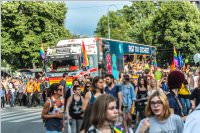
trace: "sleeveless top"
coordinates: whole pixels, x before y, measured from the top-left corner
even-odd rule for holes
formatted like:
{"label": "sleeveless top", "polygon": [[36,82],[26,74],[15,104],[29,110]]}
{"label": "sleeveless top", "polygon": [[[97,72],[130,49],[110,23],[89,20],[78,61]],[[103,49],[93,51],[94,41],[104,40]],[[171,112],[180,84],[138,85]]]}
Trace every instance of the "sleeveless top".
{"label": "sleeveless top", "polygon": [[147,90],[143,91],[142,92],[138,86],[138,90],[136,98],[138,99],[145,98],[148,96],[147,93],[148,91]]}
{"label": "sleeveless top", "polygon": [[91,95],[89,104],[93,105],[96,99],[96,98],[93,92],[89,92],[92,93],[89,95]]}
{"label": "sleeveless top", "polygon": [[[145,98],[148,96],[148,91],[147,90],[143,91],[140,90],[140,87],[138,87],[138,91],[137,94],[136,99],[140,99]],[[145,102],[148,100],[141,100],[143,101],[138,101],[135,103],[137,104],[136,107],[137,105],[136,109],[137,107],[144,108],[145,106]]]}
{"label": "sleeveless top", "polygon": [[60,97],[59,99],[61,103],[60,107],[59,105],[58,107],[57,102],[55,98],[51,98],[49,99],[50,101],[50,108],[48,114],[50,114],[63,113],[64,111],[64,104],[63,97]]}
{"label": "sleeveless top", "polygon": [[[62,118],[50,118],[52,119],[47,119],[45,123],[45,126],[48,131],[60,131],[58,132],[62,131],[63,124],[62,123]],[[63,99],[64,98],[60,97],[61,104],[59,107],[57,104],[57,100],[54,98],[47,99],[50,101],[50,108],[48,112],[48,114],[50,114],[63,113],[64,111],[64,106]]]}
{"label": "sleeveless top", "polygon": [[69,108],[69,112],[70,116],[74,119],[82,119],[82,113],[83,115],[82,106],[82,100],[80,95],[80,99],[81,100],[77,101],[74,99],[74,95],[72,95],[72,102]]}

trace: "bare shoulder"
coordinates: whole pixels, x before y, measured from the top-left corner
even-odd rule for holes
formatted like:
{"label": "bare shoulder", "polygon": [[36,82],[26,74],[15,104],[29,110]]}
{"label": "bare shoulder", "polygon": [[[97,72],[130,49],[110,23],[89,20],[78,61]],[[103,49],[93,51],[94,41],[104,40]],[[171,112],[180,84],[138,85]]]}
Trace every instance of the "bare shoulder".
{"label": "bare shoulder", "polygon": [[46,101],[44,105],[43,109],[48,109],[50,106],[50,100],[46,100]]}
{"label": "bare shoulder", "polygon": [[85,98],[85,99],[89,99],[91,95],[91,92],[90,91],[86,93]]}

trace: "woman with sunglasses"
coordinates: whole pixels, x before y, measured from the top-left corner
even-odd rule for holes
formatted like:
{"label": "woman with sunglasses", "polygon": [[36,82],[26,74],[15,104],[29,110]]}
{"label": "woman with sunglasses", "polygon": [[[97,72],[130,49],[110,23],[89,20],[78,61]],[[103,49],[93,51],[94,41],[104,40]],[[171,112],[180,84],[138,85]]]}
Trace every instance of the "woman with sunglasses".
{"label": "woman with sunglasses", "polygon": [[81,94],[84,98],[86,94],[86,93],[90,91],[91,91],[92,86],[91,88],[91,83],[92,82],[88,81],[85,83],[84,90]]}
{"label": "woman with sunglasses", "polygon": [[62,133],[63,127],[63,116],[64,106],[62,94],[63,90],[63,86],[57,83],[55,83],[51,85],[49,89],[50,98],[46,101],[44,106],[43,109],[42,114],[41,116],[45,123],[46,131],[46,133]]}
{"label": "woman with sunglasses", "polygon": [[140,123],[136,131],[136,133],[182,133],[183,131],[183,122],[180,116],[171,113],[171,112],[167,98],[165,94],[164,93],[157,90],[154,92],[153,92],[149,99],[146,107],[145,112],[147,118],[143,119]]}
{"label": "woman with sunglasses", "polygon": [[104,95],[99,96],[94,103],[93,107],[92,108],[91,116],[90,117],[90,121],[91,125],[87,133],[115,133],[113,126],[117,119],[118,111],[115,98],[113,96],[106,94],[102,94]]}

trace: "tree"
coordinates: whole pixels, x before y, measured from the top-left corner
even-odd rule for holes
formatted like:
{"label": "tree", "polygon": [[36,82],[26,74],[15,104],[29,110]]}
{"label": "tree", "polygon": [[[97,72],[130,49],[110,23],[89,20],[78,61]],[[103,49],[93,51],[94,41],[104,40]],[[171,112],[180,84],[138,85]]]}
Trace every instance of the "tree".
{"label": "tree", "polygon": [[[171,63],[171,58],[173,54],[173,45],[183,54],[183,58],[187,58],[186,57],[192,61],[192,56],[200,50],[200,13],[198,9],[194,5],[189,2],[178,1],[174,2],[175,1],[159,2],[141,2],[133,2],[132,6],[124,6],[122,9],[112,13],[115,14],[121,13],[123,17],[120,21],[112,16],[111,20],[113,19],[114,23],[121,24],[121,26],[115,26],[115,33],[117,36],[111,34],[111,38],[125,41],[129,40],[133,42],[139,43],[156,46],[157,48],[157,54],[158,64]],[[98,23],[96,32],[95,33],[99,36],[106,37],[107,29],[107,16],[102,16]]]}
{"label": "tree", "polygon": [[173,47],[176,47],[182,53],[184,58],[188,58],[191,62],[192,60],[192,56],[200,50],[200,15],[199,11],[194,5],[189,2],[162,2],[159,9],[149,24],[144,29],[140,34],[144,36],[143,41],[144,42],[148,44],[151,44],[155,46],[159,49],[169,49],[168,51],[161,53],[160,52],[162,51],[158,51],[159,62],[162,64],[166,62],[170,62],[171,60],[170,56],[169,55],[173,56]]}
{"label": "tree", "polygon": [[64,28],[64,20],[67,10],[63,2],[22,2],[4,2],[1,6],[2,15],[1,13],[2,23],[2,59],[4,59],[15,68],[32,68],[36,65],[41,65],[42,60],[40,59],[39,50],[42,43],[46,49],[48,46],[55,45],[59,40],[64,39],[72,37],[71,36],[70,32]]}
{"label": "tree", "polygon": [[[119,12],[109,11],[109,16],[110,20],[109,18],[110,34],[112,39],[124,40],[128,41],[131,40],[127,37],[129,37],[125,29],[131,28],[130,27],[130,26],[128,22],[126,21],[124,17],[120,11]],[[95,33],[96,36],[107,38],[108,36],[108,16],[104,16],[106,15],[102,16],[100,20],[97,25],[97,27]]]}

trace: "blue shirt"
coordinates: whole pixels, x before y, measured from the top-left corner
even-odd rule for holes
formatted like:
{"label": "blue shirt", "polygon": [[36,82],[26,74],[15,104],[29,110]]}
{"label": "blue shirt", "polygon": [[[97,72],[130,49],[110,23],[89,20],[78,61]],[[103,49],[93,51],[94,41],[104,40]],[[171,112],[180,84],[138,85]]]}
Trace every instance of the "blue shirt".
{"label": "blue shirt", "polygon": [[104,93],[111,95],[116,98],[117,101],[118,99],[118,93],[121,92],[121,87],[119,85],[115,85],[111,90],[107,87],[109,86],[106,86],[104,91],[106,92]]}
{"label": "blue shirt", "polygon": [[166,83],[162,83],[162,88],[164,91],[169,92],[170,91]]}
{"label": "blue shirt", "polygon": [[128,110],[130,111],[132,104],[133,100],[135,100],[136,99],[134,91],[134,89],[133,85],[129,83],[128,85],[123,84],[121,85],[122,91],[122,105],[128,105]]}
{"label": "blue shirt", "polygon": [[64,87],[67,92],[68,88],[66,85],[66,80],[62,79],[60,82],[60,84]]}
{"label": "blue shirt", "polygon": [[93,92],[91,92],[90,104],[92,105],[92,103],[93,105],[96,99],[96,97],[95,97]]}
{"label": "blue shirt", "polygon": [[180,116],[182,116],[182,113],[177,100],[179,99],[175,97],[177,96],[173,93],[175,92],[170,91],[167,95],[168,101],[171,109],[172,108],[174,110],[174,114],[176,114]]}
{"label": "blue shirt", "polygon": [[1,89],[0,88],[0,93],[1,97],[4,97],[5,95],[5,90]]}
{"label": "blue shirt", "polygon": [[117,108],[119,108],[119,104],[118,93],[121,92],[121,86],[117,85],[116,85],[110,90],[107,85],[104,90],[106,94],[112,95],[112,96],[116,98],[117,104]]}

